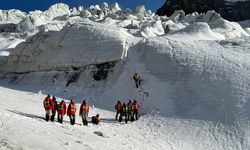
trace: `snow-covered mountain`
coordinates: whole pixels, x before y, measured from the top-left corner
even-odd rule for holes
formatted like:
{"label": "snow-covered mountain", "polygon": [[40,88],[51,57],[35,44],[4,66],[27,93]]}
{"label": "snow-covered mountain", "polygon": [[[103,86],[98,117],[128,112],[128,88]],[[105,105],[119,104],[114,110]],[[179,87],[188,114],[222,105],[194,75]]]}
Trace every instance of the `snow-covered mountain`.
{"label": "snow-covered mountain", "polygon": [[168,16],[172,15],[176,10],[183,10],[187,13],[190,14],[194,12],[205,13],[210,10],[214,10],[219,13],[220,13],[222,17],[228,20],[235,21],[240,21],[250,19],[250,1],[248,0],[166,0],[162,7],[157,10],[157,14],[161,16],[167,15]]}
{"label": "snow-covered mountain", "polygon": [[[2,21],[0,25],[0,80],[0,98],[5,100],[1,102],[0,116],[3,126],[0,131],[4,136],[0,141],[4,148],[15,149],[20,147],[24,149],[70,149],[85,145],[87,149],[95,149],[104,144],[105,149],[191,149],[213,149],[224,150],[235,149],[249,149],[249,114],[250,58],[249,43],[250,26],[249,21],[239,22],[229,22],[213,11],[202,14],[194,13],[187,15],[182,11],[177,11],[170,17],[160,17],[151,12],[146,10],[144,6],[138,6],[135,10],[121,9],[117,3],[110,5],[104,3],[87,8],[80,7],[71,9],[66,4],[57,4],[52,6],[46,11],[34,11],[27,14],[20,12]],[[100,113],[104,122],[98,127],[90,126],[88,131],[79,126],[75,127],[60,125],[56,123],[46,124],[42,119],[44,112],[41,104],[46,92],[64,99],[74,99],[79,103],[85,98],[93,106],[91,114]],[[138,99],[142,105],[141,113],[149,114],[142,117],[138,122],[122,125],[112,120],[115,102],[119,99],[126,102],[130,99]],[[91,145],[98,137],[92,133],[98,129],[102,130],[108,138],[100,138],[101,143],[96,146]],[[132,77],[135,72],[139,73],[143,79],[141,87],[136,89]],[[52,133],[58,135],[49,147],[45,144]],[[32,122],[31,130],[23,129],[27,126],[26,121]],[[12,102],[10,108],[4,103],[7,100]],[[23,139],[18,138],[24,134],[30,136]],[[23,133],[15,133],[20,127]],[[82,142],[79,138],[84,138],[87,142]],[[20,121],[21,127],[14,124]],[[42,138],[42,144],[36,140]],[[30,139],[34,142],[23,142]],[[44,126],[52,129],[40,128]],[[67,137],[61,140],[62,135]],[[80,123],[80,117],[77,121]]]}

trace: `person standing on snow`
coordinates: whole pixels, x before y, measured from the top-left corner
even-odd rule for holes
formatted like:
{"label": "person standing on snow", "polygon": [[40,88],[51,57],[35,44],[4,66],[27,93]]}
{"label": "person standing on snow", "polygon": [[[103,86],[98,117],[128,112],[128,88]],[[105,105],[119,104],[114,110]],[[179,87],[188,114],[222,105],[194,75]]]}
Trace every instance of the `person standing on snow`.
{"label": "person standing on snow", "polygon": [[134,121],[133,112],[132,106],[132,102],[130,99],[127,105],[128,111],[128,120],[130,121]]}
{"label": "person standing on snow", "polygon": [[117,113],[116,114],[115,120],[116,119],[117,121],[119,113],[121,116],[121,110],[122,104],[120,100],[116,102],[118,103],[115,105],[115,109]]}
{"label": "person standing on snow", "polygon": [[100,118],[98,113],[96,116],[92,116],[92,123],[98,125],[100,122]]}
{"label": "person standing on snow", "polygon": [[80,110],[79,115],[80,115],[82,119],[83,125],[87,126],[88,124],[87,119],[89,111],[89,106],[86,102],[85,100],[84,100],[80,107]]}
{"label": "person standing on snow", "polygon": [[121,110],[121,114],[119,118],[119,122],[121,122],[123,118],[124,115],[125,118],[125,123],[129,122],[128,121],[128,109],[126,103],[123,103]]}
{"label": "person standing on snow", "polygon": [[58,111],[57,109],[58,113],[57,111],[58,115],[58,122],[63,123],[63,117],[66,113],[66,104],[64,100],[62,100],[58,106]]}
{"label": "person standing on snow", "polygon": [[136,87],[137,89],[140,85],[142,80],[140,76],[136,73],[135,73],[133,77],[134,81],[135,81]]}
{"label": "person standing on snow", "polygon": [[75,115],[77,108],[74,101],[72,100],[71,99],[69,106],[68,104],[67,115],[69,116],[71,125],[74,125],[75,123]]}
{"label": "person standing on snow", "polygon": [[48,122],[50,120],[52,111],[54,108],[54,104],[51,98],[50,97],[49,93],[46,98],[45,98],[43,102],[44,108],[46,112],[46,119],[44,119]]}
{"label": "person standing on snow", "polygon": [[135,99],[132,105],[133,114],[133,118],[134,116],[137,121],[138,119],[138,114],[140,107],[140,105]]}
{"label": "person standing on snow", "polygon": [[52,110],[51,121],[54,122],[54,120],[58,106],[56,99],[56,98],[54,95],[52,98],[54,105],[54,109]]}

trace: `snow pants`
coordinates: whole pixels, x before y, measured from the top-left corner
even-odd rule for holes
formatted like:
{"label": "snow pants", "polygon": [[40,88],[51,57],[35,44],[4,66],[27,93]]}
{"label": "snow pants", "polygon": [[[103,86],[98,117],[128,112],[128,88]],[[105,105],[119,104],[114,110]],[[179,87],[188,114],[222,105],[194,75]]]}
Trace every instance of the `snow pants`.
{"label": "snow pants", "polygon": [[50,120],[51,116],[51,110],[46,110],[45,120],[48,122]]}
{"label": "snow pants", "polygon": [[58,122],[63,123],[63,114],[58,114]]}
{"label": "snow pants", "polygon": [[56,113],[56,109],[52,110],[52,113],[51,118],[50,118],[53,123],[54,121],[54,120]]}
{"label": "snow pants", "polygon": [[69,115],[71,125],[74,125],[75,123],[75,115]]}
{"label": "snow pants", "polygon": [[83,125],[87,126],[88,124],[87,118],[88,114],[89,113],[85,113],[81,114]]}

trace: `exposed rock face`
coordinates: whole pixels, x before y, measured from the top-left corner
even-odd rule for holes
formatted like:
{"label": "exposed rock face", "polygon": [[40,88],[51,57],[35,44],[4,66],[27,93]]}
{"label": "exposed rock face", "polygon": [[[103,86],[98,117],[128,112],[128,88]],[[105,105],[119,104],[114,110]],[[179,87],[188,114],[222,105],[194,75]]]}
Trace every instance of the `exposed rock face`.
{"label": "exposed rock face", "polygon": [[239,21],[243,20],[250,19],[250,1],[226,2],[228,1],[220,0],[167,0],[163,6],[159,9],[157,10],[157,14],[161,16],[164,15],[170,16],[176,10],[184,10],[184,12],[188,14],[193,12],[197,12],[202,13],[206,12],[209,10],[214,10],[219,13],[220,13],[222,17],[228,20],[233,21]]}

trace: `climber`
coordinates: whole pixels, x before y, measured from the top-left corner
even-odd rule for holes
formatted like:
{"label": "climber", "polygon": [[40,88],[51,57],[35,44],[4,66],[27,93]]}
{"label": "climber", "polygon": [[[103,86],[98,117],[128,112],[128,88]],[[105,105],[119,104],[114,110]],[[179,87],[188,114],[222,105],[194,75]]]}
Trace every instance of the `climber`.
{"label": "climber", "polygon": [[135,99],[132,105],[133,115],[133,116],[137,121],[138,119],[138,114],[140,107],[139,101],[138,103]]}
{"label": "climber", "polygon": [[125,118],[125,123],[129,122],[128,121],[128,109],[126,103],[123,103],[121,110],[121,113],[119,118],[119,122],[121,122],[123,118],[124,115]]}
{"label": "climber", "polygon": [[92,116],[92,123],[98,125],[100,122],[100,118],[98,113],[96,116]]}
{"label": "climber", "polygon": [[130,121],[134,121],[133,112],[133,108],[132,110],[133,106],[132,108],[132,102],[130,99],[127,105],[128,111],[128,120]]}
{"label": "climber", "polygon": [[66,113],[66,104],[64,100],[62,100],[58,106],[58,111],[57,109],[58,113],[57,111],[58,115],[58,122],[63,123],[63,117]]}
{"label": "climber", "polygon": [[135,73],[133,77],[134,81],[135,81],[136,87],[137,89],[140,85],[142,80],[140,76],[136,73]]}
{"label": "climber", "polygon": [[46,98],[45,98],[43,102],[44,108],[46,112],[46,119],[44,119],[48,122],[50,119],[52,111],[54,108],[54,104],[51,98],[50,97],[49,93]]}
{"label": "climber", "polygon": [[56,99],[56,98],[54,95],[52,98],[54,105],[54,109],[52,110],[51,121],[54,122],[54,120],[58,106]]}
{"label": "climber", "polygon": [[85,100],[84,100],[81,105],[80,107],[80,111],[79,114],[82,118],[83,125],[87,126],[88,124],[87,119],[89,111],[89,106],[86,102]]}
{"label": "climber", "polygon": [[75,115],[77,108],[74,101],[72,100],[71,99],[69,106],[68,104],[67,115],[69,116],[71,125],[74,125],[75,123]]}
{"label": "climber", "polygon": [[117,120],[119,114],[121,114],[121,109],[122,105],[120,100],[118,100],[116,106],[115,104],[116,115],[115,119]]}

